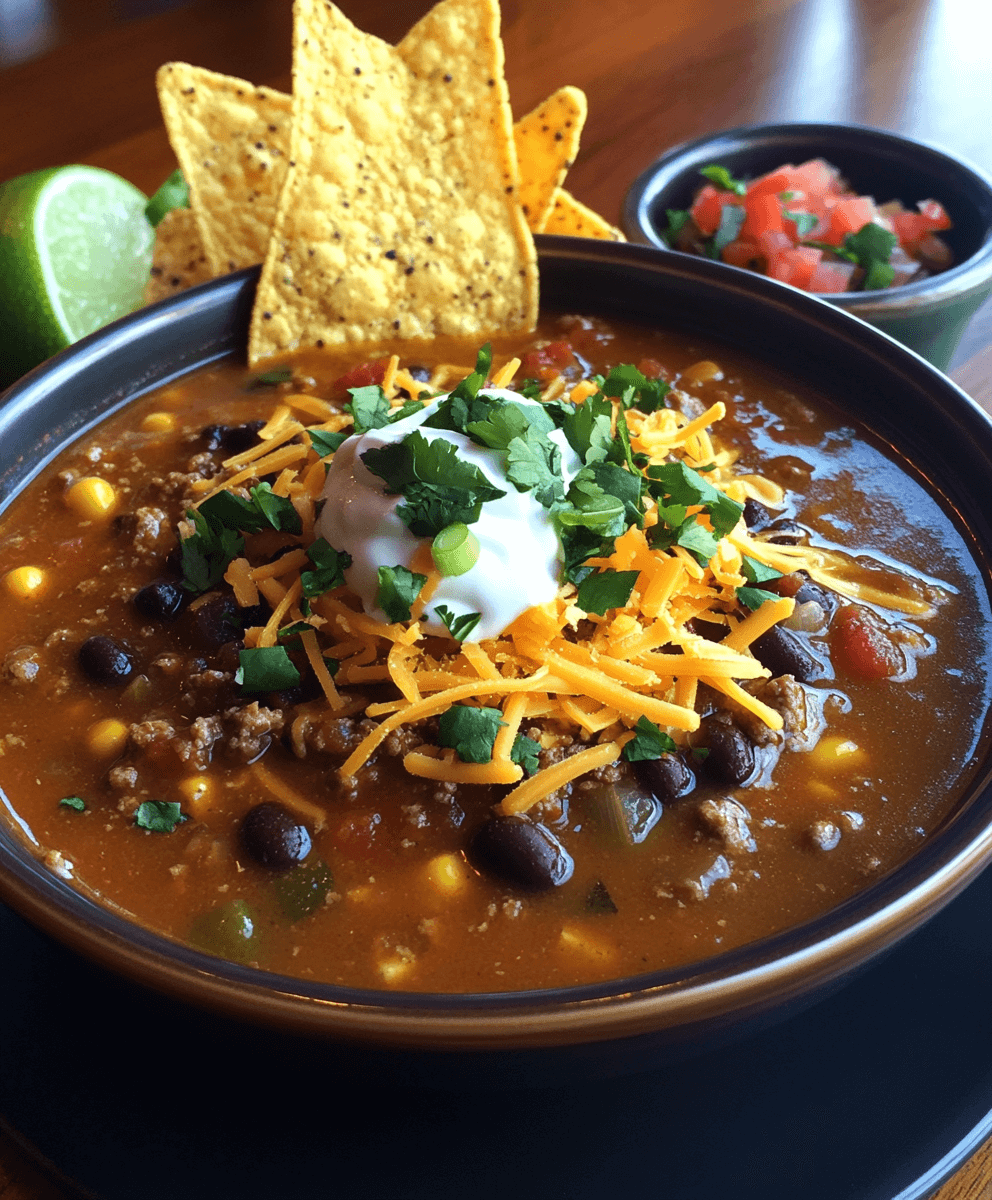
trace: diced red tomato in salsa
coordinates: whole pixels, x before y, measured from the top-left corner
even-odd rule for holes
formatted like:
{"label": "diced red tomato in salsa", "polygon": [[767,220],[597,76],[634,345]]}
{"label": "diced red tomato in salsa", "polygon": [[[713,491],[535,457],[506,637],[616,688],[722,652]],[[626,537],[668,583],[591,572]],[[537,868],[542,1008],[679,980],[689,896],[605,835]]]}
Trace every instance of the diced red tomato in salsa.
{"label": "diced red tomato in salsa", "polygon": [[899,674],[904,665],[899,650],[882,631],[863,611],[850,607],[841,611],[835,619],[833,634],[833,660],[835,665],[852,677],[867,681],[876,681]]}
{"label": "diced red tomato in salsa", "polygon": [[335,393],[342,394],[351,388],[363,387],[382,383],[389,360],[388,357],[378,360],[358,365],[336,380],[333,386]]}
{"label": "diced red tomato in salsa", "polygon": [[524,355],[521,368],[523,377],[543,379],[552,378],[575,361],[571,345],[566,341],[556,341]]}

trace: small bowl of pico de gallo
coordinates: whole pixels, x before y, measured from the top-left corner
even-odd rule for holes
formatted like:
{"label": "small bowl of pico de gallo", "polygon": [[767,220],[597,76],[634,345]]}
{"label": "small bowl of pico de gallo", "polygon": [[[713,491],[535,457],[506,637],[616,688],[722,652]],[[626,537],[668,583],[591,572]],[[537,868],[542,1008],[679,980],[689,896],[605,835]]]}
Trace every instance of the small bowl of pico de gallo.
{"label": "small bowl of pico de gallo", "polygon": [[992,180],[977,168],[939,149],[881,129],[834,123],[785,123],[749,126],[705,136],[670,149],[636,180],[625,199],[624,223],[629,238],[662,248],[701,255],[762,274],[823,297],[888,333],[945,370],[970,318],[992,291]]}

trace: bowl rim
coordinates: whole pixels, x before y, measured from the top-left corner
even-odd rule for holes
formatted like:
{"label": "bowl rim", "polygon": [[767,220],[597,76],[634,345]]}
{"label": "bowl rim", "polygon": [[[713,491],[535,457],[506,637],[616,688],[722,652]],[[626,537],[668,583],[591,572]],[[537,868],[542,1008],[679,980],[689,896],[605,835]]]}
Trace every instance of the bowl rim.
{"label": "bowl rim", "polygon": [[[58,878],[9,830],[18,819],[0,821],[0,897],[41,929],[109,969],[173,997],[247,1021],[316,1036],[402,1048],[437,1048],[454,1051],[531,1048],[628,1038],[676,1026],[687,1029],[715,1020],[740,1021],[766,1007],[769,988],[782,1003],[873,959],[954,898],[992,858],[992,755],[967,787],[973,801],[961,805],[911,858],[853,897],[811,921],[684,968],[573,988],[474,995],[386,992],[314,984],[217,959],[136,924]],[[728,272],[722,263],[638,245],[546,236],[537,238],[543,264],[556,262],[579,268],[588,263],[613,263],[738,294],[823,326],[841,344],[866,346],[896,376],[924,378],[960,427],[983,440],[992,459],[992,421],[960,388],[912,351],[827,302],[750,272]],[[159,302],[98,332],[60,354],[13,387],[0,411],[0,445],[8,426],[44,400],[53,386],[98,363],[114,345],[131,346],[210,309],[245,308],[253,293],[259,268],[250,268]],[[174,374],[113,399],[117,408]],[[95,421],[74,430],[60,447],[80,437]]]}
{"label": "bowl rim", "polygon": [[[684,254],[667,246],[651,219],[651,208],[659,193],[701,159],[706,148],[726,143],[728,149],[744,151],[759,138],[779,139],[784,144],[809,140],[840,143],[844,138],[891,147],[918,158],[922,154],[932,165],[934,174],[951,173],[976,192],[985,194],[992,212],[992,177],[971,161],[936,144],[893,131],[857,123],[810,121],[753,123],[707,133],[670,147],[635,178],[625,196],[621,222],[630,239],[671,253]],[[933,276],[892,289],[831,294],[804,292],[824,299],[838,307],[857,310],[858,315],[896,317],[901,313],[918,314],[923,306],[935,306],[983,288],[992,276],[992,216],[988,217],[981,245],[966,259]]]}

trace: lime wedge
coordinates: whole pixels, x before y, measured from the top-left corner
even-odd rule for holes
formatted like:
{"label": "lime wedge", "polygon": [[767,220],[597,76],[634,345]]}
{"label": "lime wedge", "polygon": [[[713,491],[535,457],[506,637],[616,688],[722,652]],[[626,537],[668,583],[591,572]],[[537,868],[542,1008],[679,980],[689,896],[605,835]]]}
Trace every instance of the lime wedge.
{"label": "lime wedge", "polygon": [[140,306],[151,265],[154,231],[143,213],[148,199],[125,179],[102,169],[76,165],[37,171],[0,184],[0,381],[7,384],[60,349]]}

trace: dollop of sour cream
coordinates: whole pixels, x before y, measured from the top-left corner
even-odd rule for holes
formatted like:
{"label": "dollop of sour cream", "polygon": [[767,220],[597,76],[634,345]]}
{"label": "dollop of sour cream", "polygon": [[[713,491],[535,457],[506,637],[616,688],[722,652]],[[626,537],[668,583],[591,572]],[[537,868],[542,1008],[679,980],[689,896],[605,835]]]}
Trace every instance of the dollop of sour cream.
{"label": "dollop of sour cream", "polygon": [[[481,545],[477,563],[462,575],[442,577],[421,618],[426,633],[447,636],[449,632],[433,610],[441,604],[457,617],[479,612],[481,618],[467,640],[477,641],[497,636],[529,607],[552,600],[559,586],[561,547],[551,517],[531,492],[521,492],[506,478],[505,453],[477,445],[465,435],[449,430],[424,428],[420,431],[428,441],[443,438],[455,445],[459,457],[477,467],[491,483],[507,493],[503,497],[483,503],[479,520],[468,526]],[[321,497],[326,501],[317,522],[317,533],[333,547],[351,554],[352,564],[344,573],[348,585],[361,599],[365,612],[386,624],[389,618],[377,604],[379,567],[403,566],[413,570],[414,555],[430,540],[413,535],[396,512],[405,497],[386,494],[384,481],[366,468],[361,456],[371,449],[399,442],[424,422],[447,396],[439,396],[419,411],[391,425],[347,438],[333,455]],[[560,430],[547,434],[561,450],[562,476],[566,489],[582,465]],[[505,389],[483,389],[479,395],[527,404],[537,403]]]}

